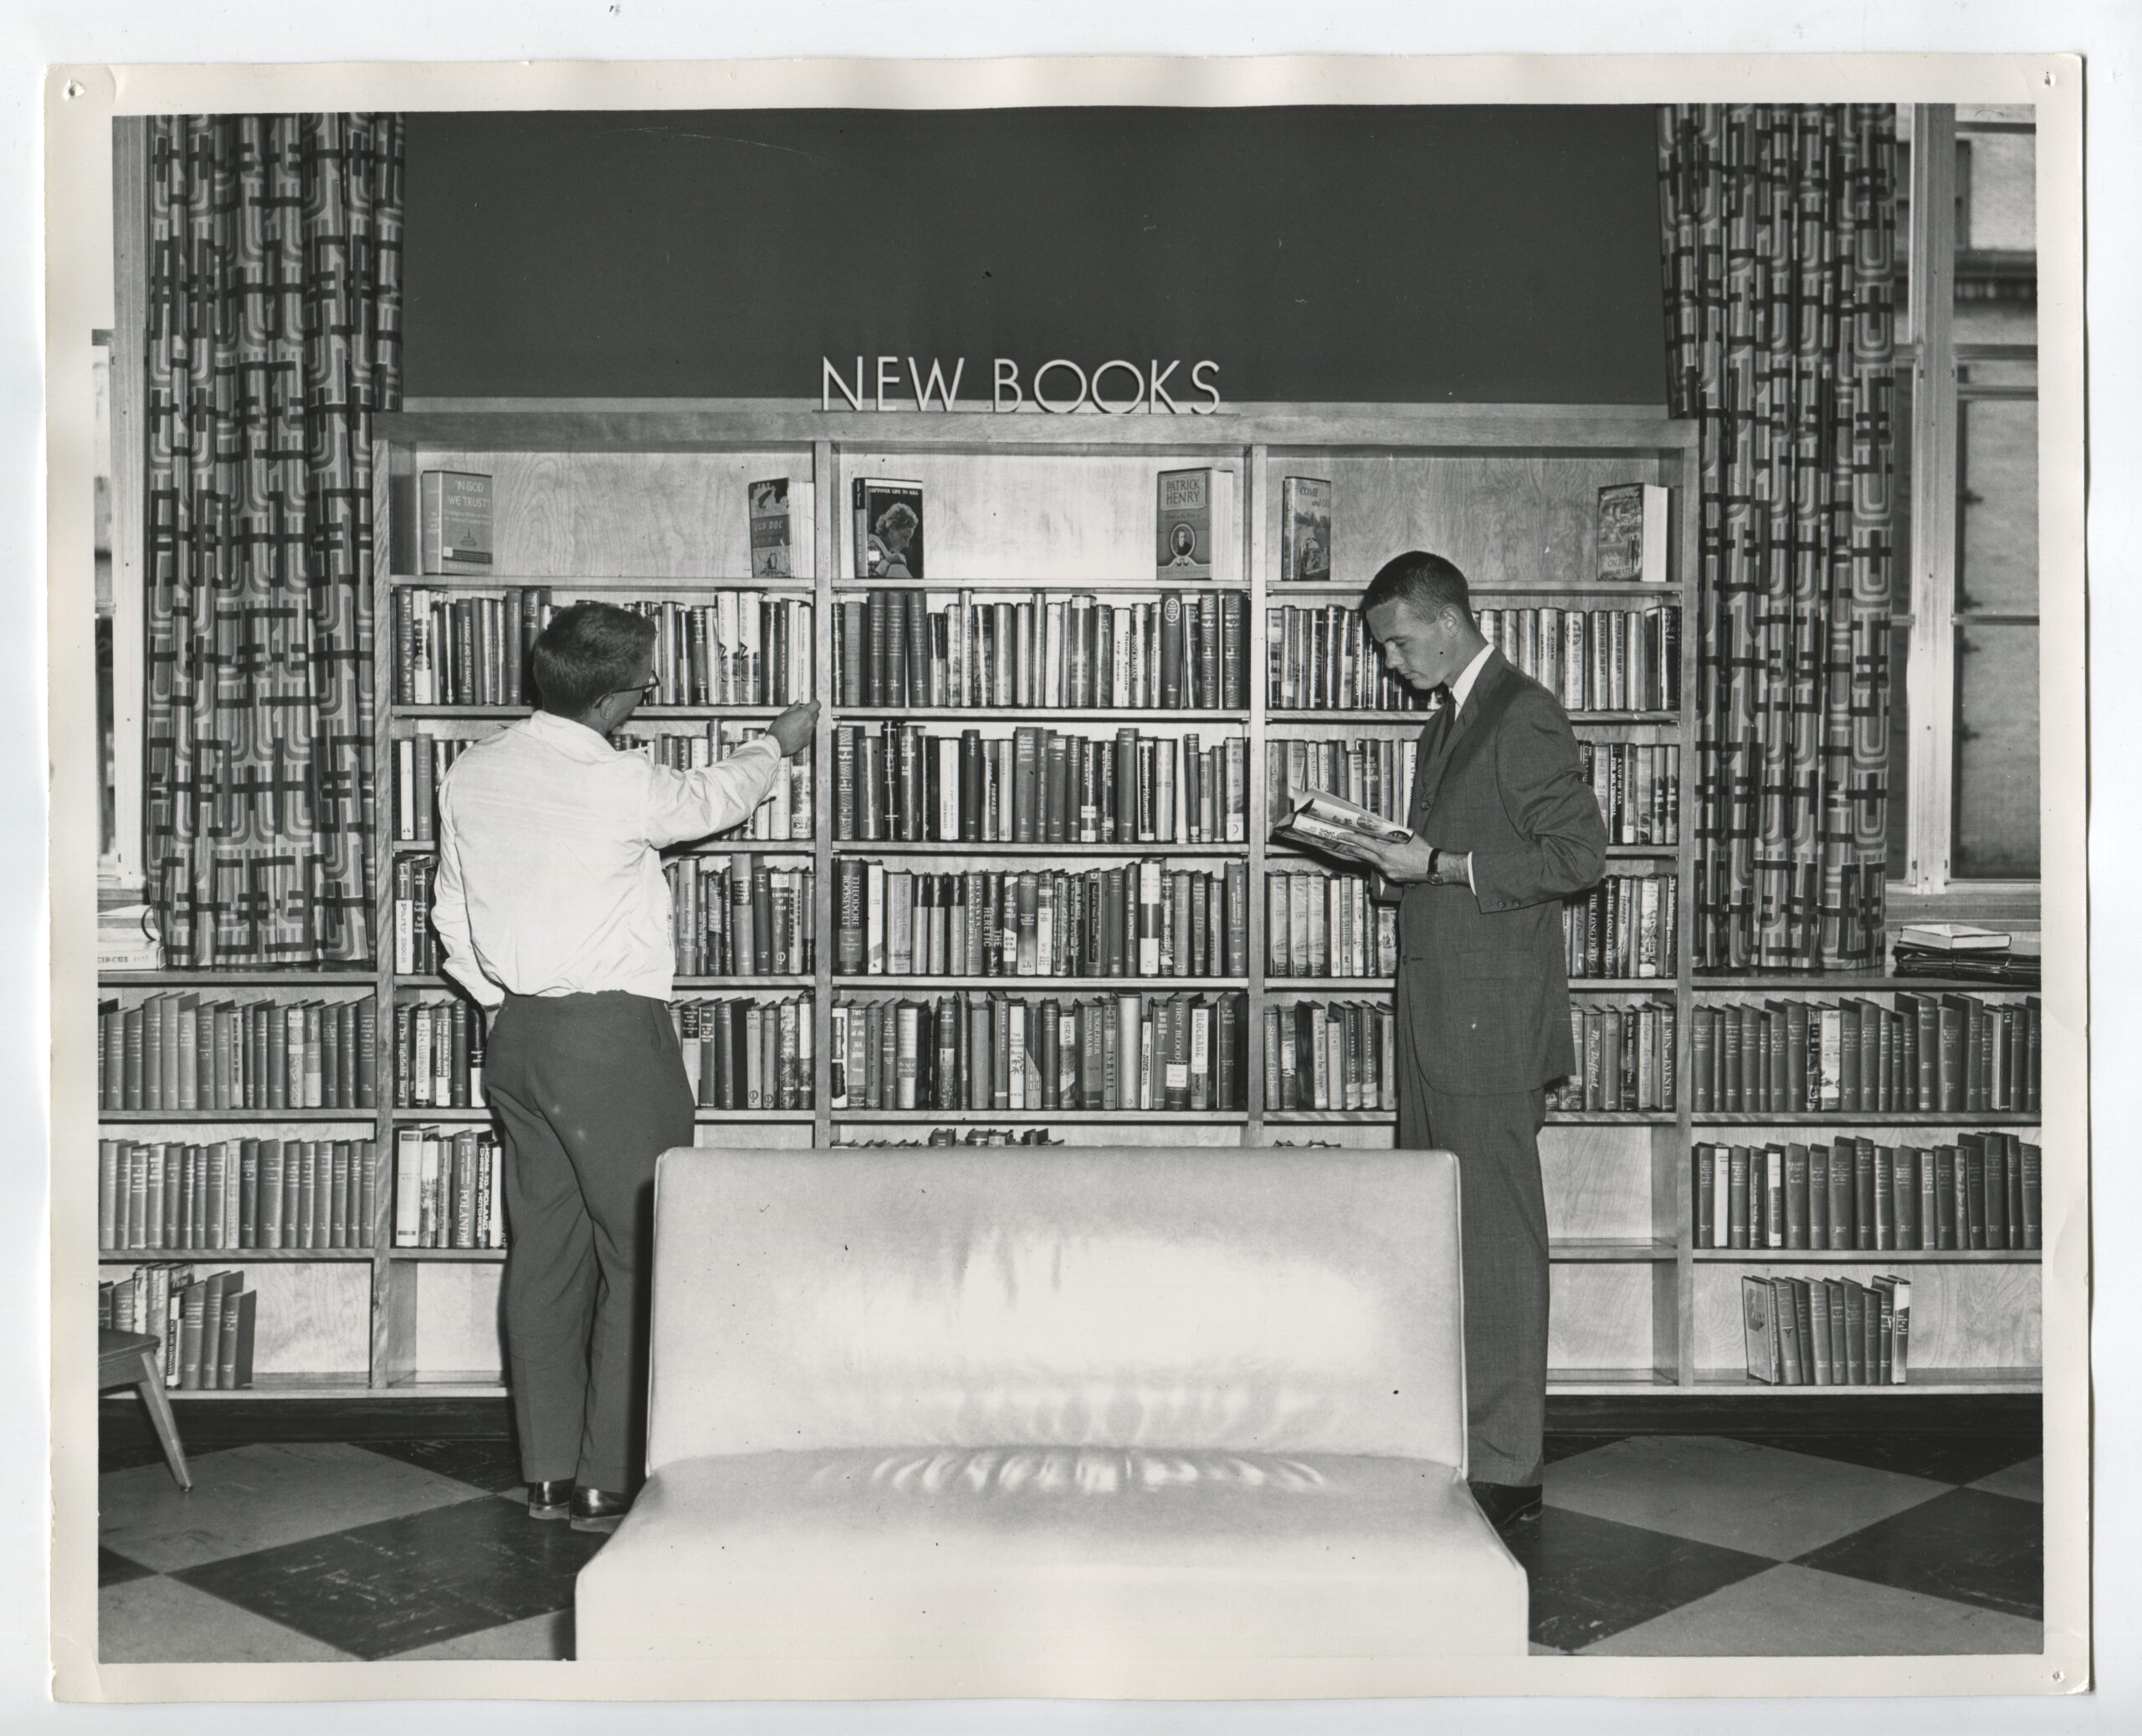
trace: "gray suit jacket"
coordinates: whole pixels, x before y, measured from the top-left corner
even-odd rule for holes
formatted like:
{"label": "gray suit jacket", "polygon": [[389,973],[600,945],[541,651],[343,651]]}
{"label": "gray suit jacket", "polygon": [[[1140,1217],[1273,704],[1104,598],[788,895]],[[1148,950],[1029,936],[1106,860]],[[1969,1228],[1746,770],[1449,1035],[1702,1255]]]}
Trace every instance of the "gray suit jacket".
{"label": "gray suit jacket", "polygon": [[1422,734],[1408,823],[1435,848],[1472,853],[1473,883],[1406,886],[1399,914],[1401,989],[1420,1064],[1434,1089],[1461,1095],[1528,1092],[1574,1071],[1561,901],[1594,885],[1606,865],[1606,830],[1566,715],[1555,699],[1493,651],[1453,726],[1439,713]]}

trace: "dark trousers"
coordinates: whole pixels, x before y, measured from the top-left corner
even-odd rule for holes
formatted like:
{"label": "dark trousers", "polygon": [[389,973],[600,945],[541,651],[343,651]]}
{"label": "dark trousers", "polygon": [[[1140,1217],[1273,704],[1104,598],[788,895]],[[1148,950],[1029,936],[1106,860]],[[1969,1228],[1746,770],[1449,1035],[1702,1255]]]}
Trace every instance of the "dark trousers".
{"label": "dark trousers", "polygon": [[503,1177],[509,1247],[503,1282],[509,1380],[525,1479],[531,1482],[571,1478],[581,1486],[623,1493],[637,1488],[644,1460],[653,1181],[658,1154],[693,1142],[694,1104],[666,1006],[650,998],[615,992],[548,997],[509,996],[494,1022],[486,1047],[484,1087],[504,1130]]}
{"label": "dark trousers", "polygon": [[1396,1145],[1401,1149],[1448,1149],[1459,1160],[1469,1475],[1473,1481],[1524,1486],[1540,1483],[1548,1349],[1549,1283],[1548,1231],[1536,1135],[1545,1119],[1545,1091],[1473,1096],[1439,1091],[1430,1084],[1413,1046],[1402,988],[1397,1007],[1399,1082]]}

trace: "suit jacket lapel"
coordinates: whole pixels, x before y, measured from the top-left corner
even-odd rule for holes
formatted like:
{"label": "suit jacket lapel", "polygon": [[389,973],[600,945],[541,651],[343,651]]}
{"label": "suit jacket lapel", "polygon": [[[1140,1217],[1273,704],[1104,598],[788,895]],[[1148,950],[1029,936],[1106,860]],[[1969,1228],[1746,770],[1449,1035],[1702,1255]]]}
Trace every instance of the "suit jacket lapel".
{"label": "suit jacket lapel", "polygon": [[1432,745],[1419,779],[1420,795],[1417,805],[1422,817],[1431,810],[1443,777],[1458,748],[1469,736],[1493,689],[1499,684],[1508,663],[1499,650],[1491,650],[1461,709],[1454,718],[1445,719],[1436,742]]}

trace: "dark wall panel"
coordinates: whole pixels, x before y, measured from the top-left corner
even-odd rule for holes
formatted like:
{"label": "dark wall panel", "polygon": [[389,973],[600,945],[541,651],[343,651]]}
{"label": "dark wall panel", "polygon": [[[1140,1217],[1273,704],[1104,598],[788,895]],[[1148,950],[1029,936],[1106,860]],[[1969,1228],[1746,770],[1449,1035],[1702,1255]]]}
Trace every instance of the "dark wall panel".
{"label": "dark wall panel", "polygon": [[963,399],[986,395],[992,356],[1017,358],[1023,379],[1048,358],[1152,360],[1214,358],[1228,400],[1659,402],[1664,395],[1653,110],[1636,107],[1093,110],[415,114],[407,120],[407,389],[412,395],[816,396],[822,355],[966,357]]}

